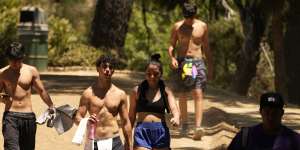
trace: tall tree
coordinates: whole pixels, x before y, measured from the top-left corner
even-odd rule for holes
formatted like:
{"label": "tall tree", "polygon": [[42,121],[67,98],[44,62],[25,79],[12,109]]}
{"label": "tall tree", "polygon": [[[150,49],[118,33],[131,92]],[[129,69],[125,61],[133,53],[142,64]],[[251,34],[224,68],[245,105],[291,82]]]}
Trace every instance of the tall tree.
{"label": "tall tree", "polygon": [[299,62],[300,54],[299,48],[300,38],[299,39],[300,31],[300,1],[298,0],[289,0],[289,7],[287,19],[286,31],[284,41],[285,57],[285,63],[287,74],[288,79],[287,84],[288,96],[288,100],[293,103],[300,105],[300,94],[299,90],[300,80],[300,60]]}
{"label": "tall tree", "polygon": [[128,23],[132,9],[133,0],[98,0],[96,5],[95,14],[92,23],[90,41],[93,46],[98,48],[102,48],[106,50],[110,50],[118,56],[122,58],[126,57],[125,56],[123,50],[125,42],[126,32],[127,34]]}
{"label": "tall tree", "polygon": [[259,48],[259,44],[264,33],[267,20],[267,17],[263,10],[263,5],[262,1],[256,0],[251,1],[249,0],[244,1],[238,0],[234,0],[234,2],[238,8],[240,16],[240,20],[242,24],[243,31],[245,38],[242,49],[240,51],[237,62],[237,69],[235,74],[235,78],[233,79],[232,84],[230,88],[235,92],[242,95],[246,95],[252,79],[256,73],[256,66],[259,60],[259,55],[260,53]]}
{"label": "tall tree", "polygon": [[284,56],[284,52],[283,37],[284,39],[283,30],[283,16],[284,0],[273,0],[272,15],[271,25],[272,29],[271,28],[272,35],[272,46],[274,50],[275,74],[275,88],[276,90],[284,95],[284,97],[287,97],[287,90],[286,83],[287,85],[286,77],[286,73]]}

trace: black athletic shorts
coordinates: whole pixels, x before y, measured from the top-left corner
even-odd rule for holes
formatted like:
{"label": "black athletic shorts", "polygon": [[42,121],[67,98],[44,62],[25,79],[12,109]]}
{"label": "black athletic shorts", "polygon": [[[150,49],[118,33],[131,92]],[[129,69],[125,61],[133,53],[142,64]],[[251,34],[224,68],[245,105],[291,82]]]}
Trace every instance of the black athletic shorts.
{"label": "black athletic shorts", "polygon": [[3,119],[2,126],[3,126],[2,131],[4,139],[4,150],[34,150],[35,148],[35,144],[36,124],[36,117],[34,113],[30,112],[31,113],[27,113],[15,112],[5,111],[3,115]]}

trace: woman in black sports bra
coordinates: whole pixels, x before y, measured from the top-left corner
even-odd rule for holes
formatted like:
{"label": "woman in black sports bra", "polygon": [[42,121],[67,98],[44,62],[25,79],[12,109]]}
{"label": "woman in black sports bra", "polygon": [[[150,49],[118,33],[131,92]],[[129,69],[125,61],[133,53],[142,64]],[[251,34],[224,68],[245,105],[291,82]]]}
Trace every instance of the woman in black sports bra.
{"label": "woman in black sports bra", "polygon": [[179,125],[179,120],[180,116],[178,108],[176,104],[174,95],[168,87],[165,87],[165,85],[161,78],[163,71],[161,62],[159,61],[160,55],[155,53],[151,58],[150,62],[146,65],[146,79],[139,85],[134,88],[132,93],[130,96],[130,106],[129,115],[132,126],[136,122],[134,133],[134,150],[166,150],[170,149],[170,135],[169,130],[166,124],[165,113],[171,111],[173,117],[170,121],[172,125],[177,126]]}

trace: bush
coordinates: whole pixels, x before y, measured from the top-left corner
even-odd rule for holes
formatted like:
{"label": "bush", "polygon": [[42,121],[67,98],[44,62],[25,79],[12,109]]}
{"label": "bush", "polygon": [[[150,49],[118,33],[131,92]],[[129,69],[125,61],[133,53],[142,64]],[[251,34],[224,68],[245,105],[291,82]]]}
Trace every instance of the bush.
{"label": "bush", "polygon": [[7,64],[4,54],[4,51],[8,45],[12,42],[17,40],[17,26],[19,10],[20,2],[15,0],[6,0],[4,1],[0,1],[0,46],[0,67],[2,67]]}
{"label": "bush", "polygon": [[213,53],[213,57],[214,61],[213,65],[214,69],[214,79],[215,79],[212,84],[215,86],[222,88],[227,88],[236,70],[236,65],[237,54],[241,47],[243,40],[242,34],[240,26],[239,21],[236,17],[231,20],[227,20],[221,19],[216,21],[209,24],[210,47]]}
{"label": "bush", "polygon": [[49,59],[49,65],[54,66],[91,66],[96,63],[95,62],[98,57],[98,56],[102,54],[102,52],[98,49],[85,45],[78,37],[82,36],[76,32],[75,31],[68,19],[62,18],[60,18],[55,16],[51,16],[49,19],[49,53],[48,51]]}

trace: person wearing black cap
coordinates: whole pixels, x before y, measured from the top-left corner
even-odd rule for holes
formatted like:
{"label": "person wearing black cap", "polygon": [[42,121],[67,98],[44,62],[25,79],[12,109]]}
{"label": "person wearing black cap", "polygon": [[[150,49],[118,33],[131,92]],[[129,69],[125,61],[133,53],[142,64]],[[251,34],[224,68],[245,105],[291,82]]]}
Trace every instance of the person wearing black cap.
{"label": "person wearing black cap", "polygon": [[273,92],[269,92],[261,95],[260,100],[260,108],[259,110],[262,117],[262,123],[254,126],[249,127],[245,127],[234,137],[229,146],[228,150],[271,150],[300,150],[300,135],[296,132],[290,129],[282,124],[282,117],[284,113],[283,105],[284,107],[284,101],[280,93]]}
{"label": "person wearing black cap", "polygon": [[4,150],[18,150],[20,149],[33,150],[35,149],[36,118],[32,108],[31,93],[33,87],[48,107],[50,113],[55,113],[55,109],[52,101],[48,93],[44,87],[39,74],[38,70],[33,66],[28,65],[23,63],[25,55],[24,48],[22,44],[17,42],[12,42],[6,51],[6,55],[9,60],[9,65],[1,69],[0,70],[0,93],[4,92],[0,98],[0,101],[5,104],[5,111],[3,115],[2,130],[3,135],[4,139]]}
{"label": "person wearing black cap", "polygon": [[[183,122],[181,130],[182,135],[187,134],[188,130],[187,117],[188,119],[187,110],[187,98],[189,94],[192,90],[192,94],[195,104],[195,127],[193,139],[196,140],[200,140],[203,134],[203,130],[201,126],[203,110],[203,91],[205,87],[207,79],[211,80],[213,76],[212,72],[213,68],[212,63],[212,54],[209,48],[208,35],[208,28],[206,23],[196,18],[197,9],[196,5],[189,3],[184,3],[182,7],[182,11],[184,19],[177,22],[174,25],[171,32],[170,45],[168,49],[168,53],[171,60],[171,66],[174,71],[171,78],[172,82],[172,90],[179,94],[179,103],[180,109],[182,116],[181,121]],[[208,66],[207,77],[206,74],[206,69],[205,60]]]}

